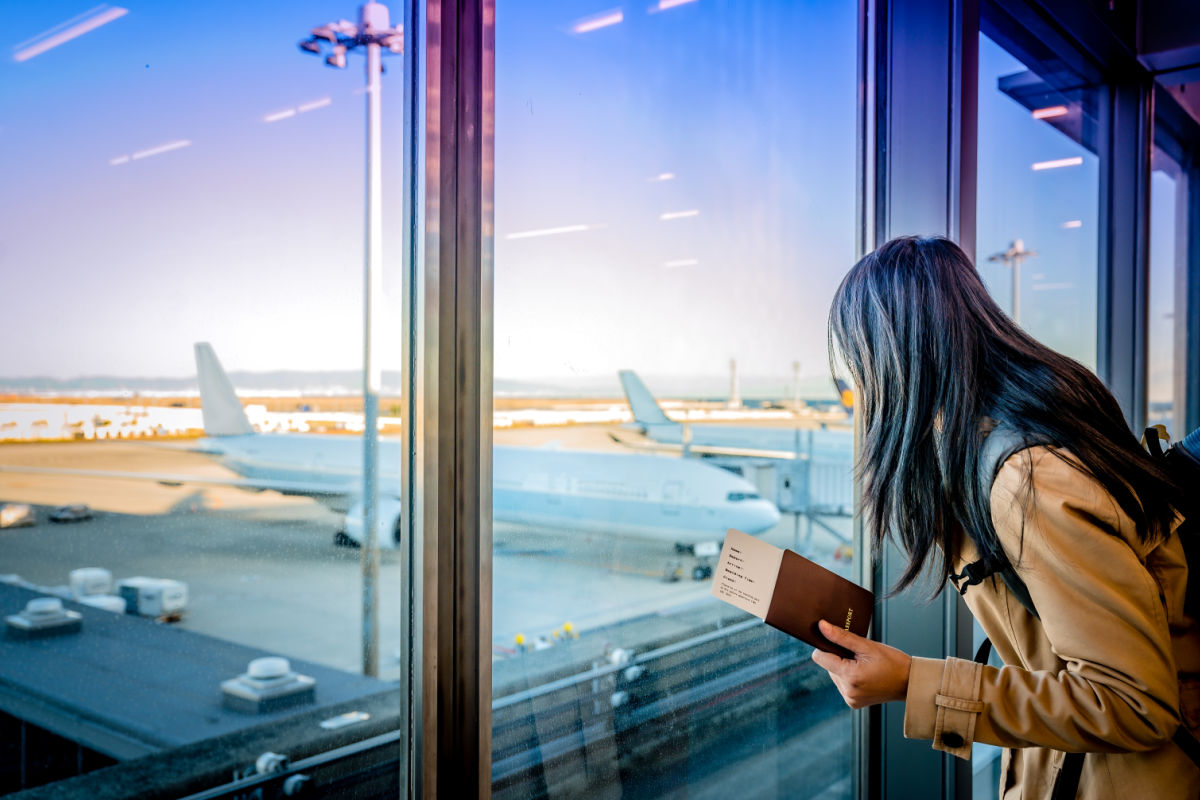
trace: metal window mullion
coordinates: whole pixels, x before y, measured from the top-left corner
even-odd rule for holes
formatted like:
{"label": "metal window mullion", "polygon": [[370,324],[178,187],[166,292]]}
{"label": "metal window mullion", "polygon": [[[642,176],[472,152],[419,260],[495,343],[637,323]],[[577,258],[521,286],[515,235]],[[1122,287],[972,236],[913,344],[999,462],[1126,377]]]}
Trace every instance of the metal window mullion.
{"label": "metal window mullion", "polygon": [[491,797],[492,733],[492,562],[493,550],[492,527],[493,498],[492,459],[493,452],[494,256],[494,204],[495,0],[481,0],[480,5],[479,77],[480,115],[476,127],[480,141],[479,187],[479,265],[478,278],[479,350],[478,443],[481,467],[477,501],[480,530],[476,552],[478,560],[479,627],[476,669],[481,721],[476,730],[480,778],[480,797]]}
{"label": "metal window mullion", "polygon": [[973,261],[976,256],[976,225],[978,93],[979,7],[977,0],[956,0],[952,5],[952,13],[948,70],[951,77],[947,101],[949,108],[949,178],[947,188],[947,233]]}
{"label": "metal window mullion", "polygon": [[399,797],[412,798],[420,796],[423,754],[423,624],[421,599],[424,594],[423,524],[418,499],[422,490],[424,379],[421,369],[424,338],[421,325],[423,318],[425,231],[425,138],[425,66],[426,18],[424,5],[418,0],[407,0],[402,4],[403,14],[402,28],[406,39],[403,55],[403,171],[402,220],[406,230],[403,242],[403,299],[404,329],[402,347],[402,424],[403,456],[401,460],[401,618],[400,687],[401,752]]}
{"label": "metal window mullion", "polygon": [[[947,234],[958,243],[973,262],[977,257],[977,218],[979,50],[980,12],[978,0],[957,0],[953,4],[949,71],[951,78],[948,95],[950,131],[949,178],[947,188]],[[962,598],[956,592],[948,591],[943,594],[944,653],[969,660],[973,654],[973,635],[974,619]],[[974,773],[971,759],[945,758],[943,762],[945,794],[958,800],[969,800],[974,794]]]}
{"label": "metal window mullion", "polygon": [[1102,128],[1105,140],[1100,150],[1100,241],[1097,298],[1097,372],[1113,393],[1133,430],[1140,431],[1145,424],[1147,410],[1146,397],[1147,326],[1149,293],[1148,244],[1149,182],[1153,109],[1153,96],[1148,77],[1137,75],[1110,83]]}
{"label": "metal window mullion", "polygon": [[[859,0],[857,30],[859,94],[857,98],[856,207],[857,238],[856,243],[856,260],[874,248],[879,214],[883,207],[877,197],[880,158],[877,123],[879,117],[877,104],[881,97],[878,87],[880,57],[877,46],[880,36],[879,16],[886,7],[886,0]],[[858,799],[878,796],[878,775],[879,731],[881,727],[880,708],[874,707],[863,713],[851,714],[852,776],[851,797]],[[874,571],[869,557],[870,547],[865,538],[860,509],[861,481],[854,479],[853,490],[852,542],[857,556],[854,560],[856,582],[874,592]],[[861,415],[854,415],[853,451],[856,463],[861,435]]]}
{"label": "metal window mullion", "polygon": [[[876,61],[873,84],[867,83],[866,107],[874,151],[874,172],[863,169],[864,176],[874,179],[874,190],[866,198],[875,205],[860,214],[860,225],[876,220],[872,247],[901,234],[943,234],[958,239],[969,249],[974,248],[978,13],[978,0],[955,0],[936,7],[919,0],[873,0],[866,33]],[[970,786],[970,773],[925,743],[903,739],[903,706],[889,703],[870,712],[861,748],[868,750],[870,767],[860,778],[859,795],[873,797],[910,794],[912,786],[930,787],[929,797],[957,797]],[[886,546],[878,559],[873,581],[877,597],[875,637],[920,656],[950,656],[964,653],[964,626],[957,598],[946,592],[935,605],[922,600],[927,584],[890,599],[882,596],[903,570],[907,558],[893,545]]]}
{"label": "metal window mullion", "polygon": [[422,759],[415,791],[422,797],[486,797],[490,795],[491,461],[491,159],[493,3],[489,0],[426,0],[425,224],[424,283],[419,296],[423,387],[415,421],[421,448],[413,471],[420,476],[417,536],[422,542],[422,713],[419,730]]}

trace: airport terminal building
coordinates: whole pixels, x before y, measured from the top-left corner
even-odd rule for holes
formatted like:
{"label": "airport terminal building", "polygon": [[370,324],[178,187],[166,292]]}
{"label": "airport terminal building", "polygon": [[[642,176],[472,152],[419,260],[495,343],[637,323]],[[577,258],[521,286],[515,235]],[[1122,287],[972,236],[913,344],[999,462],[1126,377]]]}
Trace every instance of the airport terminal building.
{"label": "airport terminal building", "polygon": [[[725,798],[847,800],[1140,796],[1098,777],[1097,754],[1122,748],[1102,740],[1056,754],[1044,787],[1019,783],[1016,752],[1041,740],[1009,741],[981,722],[960,736],[953,720],[988,713],[952,675],[1013,674],[1033,685],[1087,680],[1086,666],[1050,637],[1061,672],[1005,666],[958,591],[940,591],[934,573],[893,594],[908,559],[891,543],[873,555],[861,456],[874,431],[844,355],[831,346],[830,307],[844,277],[861,258],[897,236],[945,237],[959,246],[1005,321],[1102,381],[1135,435],[1156,426],[1174,442],[1200,427],[1200,3],[1181,0],[435,0],[72,4],[21,0],[7,10],[9,57],[0,61],[0,264],[7,303],[0,325],[0,793],[13,798]],[[817,613],[917,659],[962,659],[937,691],[927,737],[901,701],[851,709],[813,652],[828,641],[786,615],[841,592]],[[1035,597],[1006,582],[1012,613],[1036,626]],[[1166,797],[1200,784],[1187,766],[1160,776]],[[1081,768],[1079,794],[1054,781]],[[1189,724],[1176,696],[1167,713]]]}

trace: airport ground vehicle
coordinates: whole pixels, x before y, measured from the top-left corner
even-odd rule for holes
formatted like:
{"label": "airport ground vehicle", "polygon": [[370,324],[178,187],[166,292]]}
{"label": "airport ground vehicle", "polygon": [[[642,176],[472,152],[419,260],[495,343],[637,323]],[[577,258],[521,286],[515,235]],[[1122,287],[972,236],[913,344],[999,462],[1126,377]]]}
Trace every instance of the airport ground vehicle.
{"label": "airport ground vehicle", "polygon": [[27,527],[36,525],[37,519],[36,514],[32,506],[22,503],[7,503],[0,506],[0,529],[7,528]]}
{"label": "airport ground vehicle", "polygon": [[92,512],[89,506],[85,504],[71,504],[57,507],[50,515],[49,519],[54,522],[62,523],[77,522],[84,521],[92,518]]}

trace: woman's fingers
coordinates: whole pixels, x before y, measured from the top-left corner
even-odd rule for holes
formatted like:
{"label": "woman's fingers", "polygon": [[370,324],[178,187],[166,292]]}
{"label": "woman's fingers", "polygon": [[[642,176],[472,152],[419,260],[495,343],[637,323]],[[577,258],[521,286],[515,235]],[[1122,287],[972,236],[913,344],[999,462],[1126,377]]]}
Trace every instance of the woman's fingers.
{"label": "woman's fingers", "polygon": [[843,647],[856,655],[866,652],[870,645],[871,641],[842,628],[835,626],[824,620],[819,620],[819,628],[822,634],[831,642]]}
{"label": "woman's fingers", "polygon": [[907,691],[908,677],[911,659],[903,652],[836,627],[822,620],[818,625],[822,634],[833,643],[845,648],[854,654],[853,658],[841,658],[835,654],[814,650],[812,660],[827,671],[846,703],[852,708],[860,708],[888,701],[903,700]]}
{"label": "woman's fingers", "polygon": [[849,663],[853,662],[833,654],[818,649],[814,649],[811,656],[813,661],[832,674],[838,674],[844,667],[843,662]]}

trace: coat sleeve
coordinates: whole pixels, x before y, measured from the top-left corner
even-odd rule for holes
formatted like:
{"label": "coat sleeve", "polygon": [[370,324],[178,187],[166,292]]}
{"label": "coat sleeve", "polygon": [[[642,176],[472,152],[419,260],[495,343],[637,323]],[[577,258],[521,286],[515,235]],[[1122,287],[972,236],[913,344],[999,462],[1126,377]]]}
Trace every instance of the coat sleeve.
{"label": "coat sleeve", "polygon": [[[997,668],[959,659],[912,659],[904,725],[906,737],[932,739],[934,748],[969,758],[972,740],[1008,747],[1037,746],[1072,752],[1150,750],[1170,740],[1178,724],[1178,686],[1169,630],[1158,586],[1138,557],[1132,522],[1097,482],[1045,448],[1033,448],[1013,455],[1000,469],[991,494],[992,515],[1002,545],[1026,585],[1042,620],[1036,620],[1004,588],[1011,637],[1019,653],[1043,634],[1065,669],[1033,670],[1012,666]],[[1024,478],[1032,462],[1032,496]]]}

